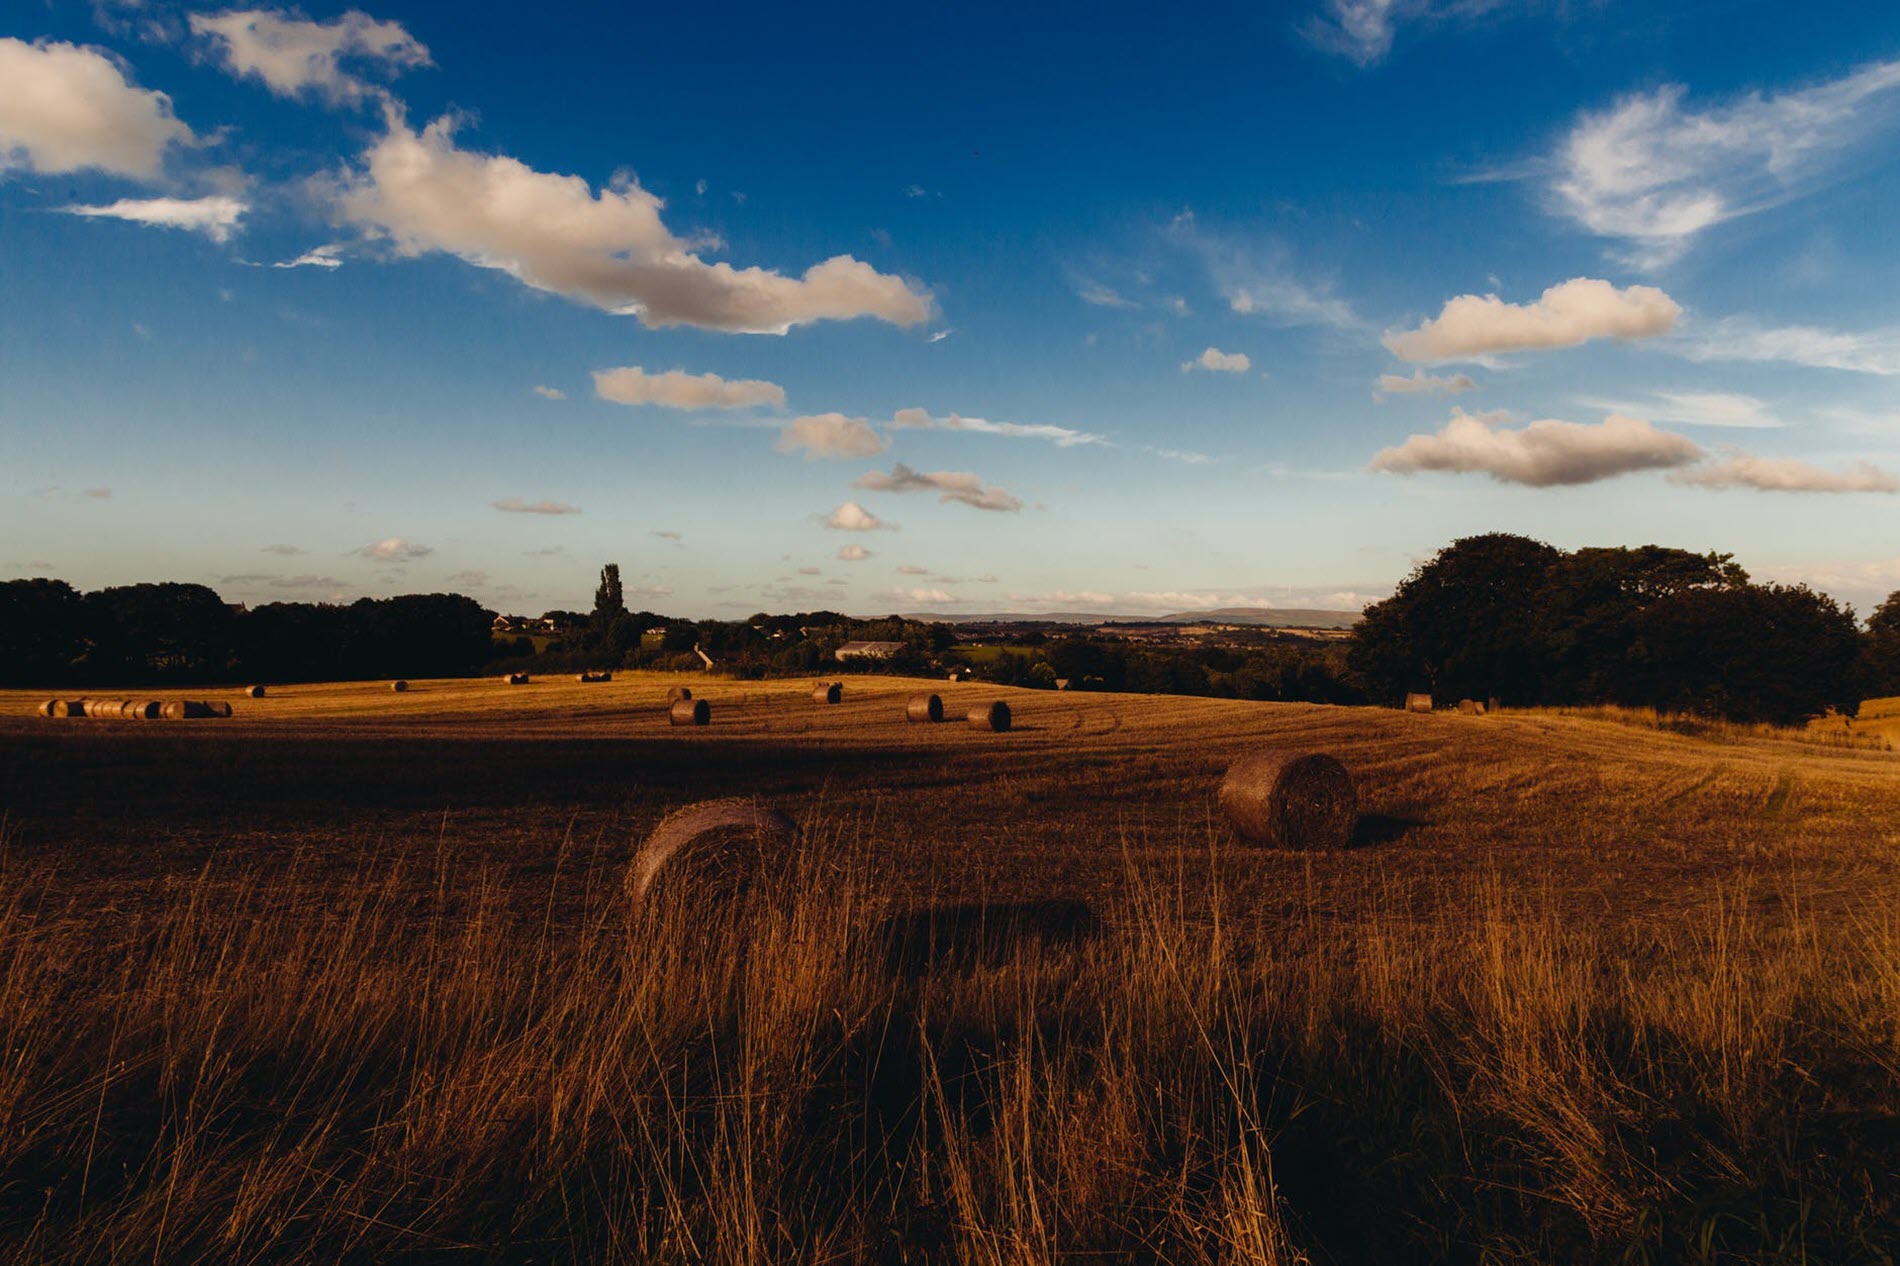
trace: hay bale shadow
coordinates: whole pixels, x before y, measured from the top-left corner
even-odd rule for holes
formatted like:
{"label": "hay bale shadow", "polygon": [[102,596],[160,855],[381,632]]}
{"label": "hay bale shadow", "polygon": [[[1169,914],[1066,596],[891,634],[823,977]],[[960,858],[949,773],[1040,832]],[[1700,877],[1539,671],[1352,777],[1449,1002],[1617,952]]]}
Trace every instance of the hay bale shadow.
{"label": "hay bale shadow", "polygon": [[1031,947],[1076,946],[1098,938],[1103,926],[1088,903],[1079,900],[1046,899],[1026,901],[965,903],[899,912],[884,917],[873,930],[873,945],[881,952],[887,968],[896,975],[913,976],[935,971],[1000,967],[1019,958]]}
{"label": "hay bale shadow", "polygon": [[1364,814],[1359,817],[1352,832],[1351,847],[1361,847],[1395,842],[1416,829],[1432,825],[1429,821],[1412,817],[1382,814]]}

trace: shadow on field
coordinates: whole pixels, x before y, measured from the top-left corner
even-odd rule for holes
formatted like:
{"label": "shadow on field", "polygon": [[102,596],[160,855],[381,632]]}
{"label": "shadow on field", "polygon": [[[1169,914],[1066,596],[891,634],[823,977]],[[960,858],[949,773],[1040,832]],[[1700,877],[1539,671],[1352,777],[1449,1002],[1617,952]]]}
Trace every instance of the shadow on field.
{"label": "shadow on field", "polygon": [[1077,900],[1038,900],[955,904],[897,913],[882,920],[874,932],[874,942],[883,947],[887,968],[898,975],[919,975],[934,971],[1001,967],[1039,946],[1074,946],[1097,938],[1102,926],[1089,903]]}
{"label": "shadow on field", "polygon": [[1396,842],[1418,828],[1432,825],[1427,820],[1412,817],[1383,814],[1364,814],[1359,817],[1354,829],[1351,842],[1353,847],[1359,847]]}

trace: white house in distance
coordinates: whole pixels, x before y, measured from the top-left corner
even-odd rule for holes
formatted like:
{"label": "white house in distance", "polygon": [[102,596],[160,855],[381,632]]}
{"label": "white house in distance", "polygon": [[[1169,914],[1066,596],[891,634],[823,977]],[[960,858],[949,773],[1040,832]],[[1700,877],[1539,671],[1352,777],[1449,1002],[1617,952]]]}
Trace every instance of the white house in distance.
{"label": "white house in distance", "polygon": [[834,653],[836,660],[843,661],[858,659],[890,659],[903,650],[905,644],[895,641],[851,641],[841,644]]}

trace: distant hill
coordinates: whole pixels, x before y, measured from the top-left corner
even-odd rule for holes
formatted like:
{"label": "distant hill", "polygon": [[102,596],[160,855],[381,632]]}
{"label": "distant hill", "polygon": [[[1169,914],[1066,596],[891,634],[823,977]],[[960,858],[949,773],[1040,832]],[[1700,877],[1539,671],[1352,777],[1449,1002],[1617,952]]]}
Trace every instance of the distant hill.
{"label": "distant hill", "polygon": [[1361,619],[1358,612],[1314,609],[1224,608],[1156,616],[1093,612],[995,613],[952,614],[936,613],[905,613],[905,619],[961,625],[998,623],[1003,624],[1038,623],[1084,625],[1097,625],[1105,623],[1136,624],[1229,624],[1276,628],[1347,629]]}

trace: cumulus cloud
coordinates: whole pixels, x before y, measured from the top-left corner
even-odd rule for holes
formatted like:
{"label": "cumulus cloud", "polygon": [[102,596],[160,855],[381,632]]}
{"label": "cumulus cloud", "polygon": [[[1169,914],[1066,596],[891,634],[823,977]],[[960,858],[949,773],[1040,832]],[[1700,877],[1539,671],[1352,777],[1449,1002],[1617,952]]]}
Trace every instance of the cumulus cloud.
{"label": "cumulus cloud", "polygon": [[558,388],[546,385],[536,385],[531,389],[534,394],[551,401],[562,401],[567,398],[566,393]]}
{"label": "cumulus cloud", "polygon": [[1477,383],[1469,376],[1463,373],[1450,376],[1427,375],[1423,369],[1418,369],[1409,377],[1388,373],[1381,374],[1377,381],[1377,392],[1386,394],[1438,393],[1455,394],[1476,389]]}
{"label": "cumulus cloud", "polygon": [[367,545],[354,552],[360,556],[387,562],[404,562],[428,556],[434,552],[432,547],[412,542],[402,537],[394,537]]}
{"label": "cumulus cloud", "polygon": [[859,458],[879,455],[888,448],[887,441],[863,418],[853,418],[833,412],[795,418],[783,428],[776,446],[779,452],[804,451],[806,458]]}
{"label": "cumulus cloud", "polygon": [[854,501],[846,501],[838,506],[823,522],[828,529],[857,532],[894,529],[894,525],[889,524]]}
{"label": "cumulus cloud", "polygon": [[854,487],[867,490],[890,492],[934,491],[940,502],[958,502],[983,510],[1010,512],[1021,511],[1023,503],[1003,489],[984,485],[978,476],[965,472],[919,472],[902,463],[897,463],[889,473],[869,472],[854,481]]}
{"label": "cumulus cloud", "polygon": [[1839,331],[1810,326],[1767,327],[1747,318],[1727,318],[1706,324],[1700,322],[1671,349],[1690,359],[1701,362],[1737,362],[1780,363],[1884,376],[1900,376],[1900,327],[1858,332]]}
{"label": "cumulus cloud", "polygon": [[1183,363],[1181,367],[1184,372],[1198,370],[1217,372],[1244,373],[1251,369],[1251,360],[1245,353],[1226,353],[1210,345],[1199,357]]}
{"label": "cumulus cloud", "polygon": [[710,372],[695,375],[676,369],[654,374],[636,366],[597,371],[592,375],[598,397],[627,405],[653,405],[682,410],[737,409],[768,405],[782,408],[787,403],[784,388],[768,381],[744,379],[730,381]]}
{"label": "cumulus cloud", "polygon": [[441,118],[418,133],[391,106],[385,135],[367,150],[361,168],[347,173],[336,191],[336,207],[344,218],[386,238],[406,256],[443,251],[474,265],[504,271],[524,284],[639,319],[651,328],[686,325],[729,332],[784,333],[797,324],[870,316],[905,327],[920,324],[932,315],[930,296],[847,255],[818,262],[797,279],[763,268],[707,262],[694,252],[706,244],[680,240],[661,221],[662,200],[627,177],[596,193],[579,177],[540,172],[509,156],[478,154],[455,145],[453,120]]}
{"label": "cumulus cloud", "polygon": [[837,552],[836,556],[840,561],[853,562],[863,561],[873,557],[872,552],[860,545],[854,544],[848,544],[841,547]]}
{"label": "cumulus cloud", "polygon": [[274,94],[288,98],[312,92],[335,104],[357,103],[378,91],[343,67],[344,60],[388,76],[431,64],[429,51],[397,22],[376,20],[354,9],[331,22],[314,22],[266,10],[233,11],[214,15],[194,14],[189,18],[192,32],[211,41],[222,64],[235,76],[257,78]]}
{"label": "cumulus cloud", "polygon": [[279,269],[290,269],[304,267],[313,267],[329,270],[334,270],[342,266],[340,255],[343,249],[342,244],[326,244],[311,249],[289,260],[274,263],[272,267]]}
{"label": "cumulus cloud", "polygon": [[494,509],[509,513],[555,516],[581,514],[581,508],[567,503],[549,500],[544,500],[530,503],[520,498],[509,498],[490,503]]}
{"label": "cumulus cloud", "polygon": [[1703,459],[1706,453],[1689,438],[1657,429],[1645,420],[1612,414],[1599,424],[1579,424],[1553,419],[1535,421],[1514,430],[1503,425],[1510,417],[1503,412],[1475,416],[1457,408],[1446,426],[1434,435],[1412,435],[1405,443],[1379,451],[1369,466],[1374,471],[1407,474],[1423,471],[1483,473],[1500,482],[1546,487],[1584,484],[1639,471],[1685,467]]}
{"label": "cumulus cloud", "polygon": [[1575,278],[1548,288],[1537,301],[1526,305],[1505,303],[1495,295],[1460,295],[1446,302],[1439,316],[1410,331],[1387,331],[1383,344],[1402,360],[1421,362],[1473,360],[1508,352],[1572,347],[1600,337],[1627,340],[1654,337],[1670,332],[1681,312],[1680,306],[1659,288],[1637,285],[1621,289],[1601,279]]}
{"label": "cumulus cloud", "polygon": [[228,240],[249,208],[243,200],[225,195],[213,195],[192,199],[165,197],[143,199],[121,199],[104,205],[69,205],[57,209],[65,213],[90,218],[111,218],[157,227],[174,228],[203,233],[213,241],[222,243]]}
{"label": "cumulus cloud", "polygon": [[1842,471],[1829,471],[1794,458],[1765,458],[1732,449],[1725,459],[1710,465],[1670,475],[1671,483],[1715,489],[1748,488],[1766,491],[1835,493],[1892,493],[1900,489],[1900,481],[1892,474],[1863,460]]}
{"label": "cumulus cloud", "polygon": [[191,129],[174,117],[168,95],[131,86],[117,62],[102,52],[66,43],[0,38],[0,120],[0,167],[21,166],[55,175],[91,168],[137,179],[156,179],[169,146],[194,144],[196,139]]}
{"label": "cumulus cloud", "polygon": [[1754,92],[1702,111],[1684,107],[1685,88],[1675,84],[1624,98],[1605,111],[1582,115],[1558,148],[1551,191],[1557,209],[1590,232],[1622,243],[1624,257],[1640,267],[1660,267],[1674,260],[1707,228],[1779,203],[1820,178],[1845,149],[1892,122],[1900,108],[1900,60],[1869,64],[1844,77],[1772,96]]}
{"label": "cumulus cloud", "polygon": [[1048,424],[1024,424],[992,422],[981,418],[965,417],[955,413],[935,417],[922,408],[906,408],[896,411],[891,421],[892,426],[899,428],[934,429],[980,433],[1019,438],[1046,439],[1061,447],[1107,443],[1103,436],[1096,434]]}

